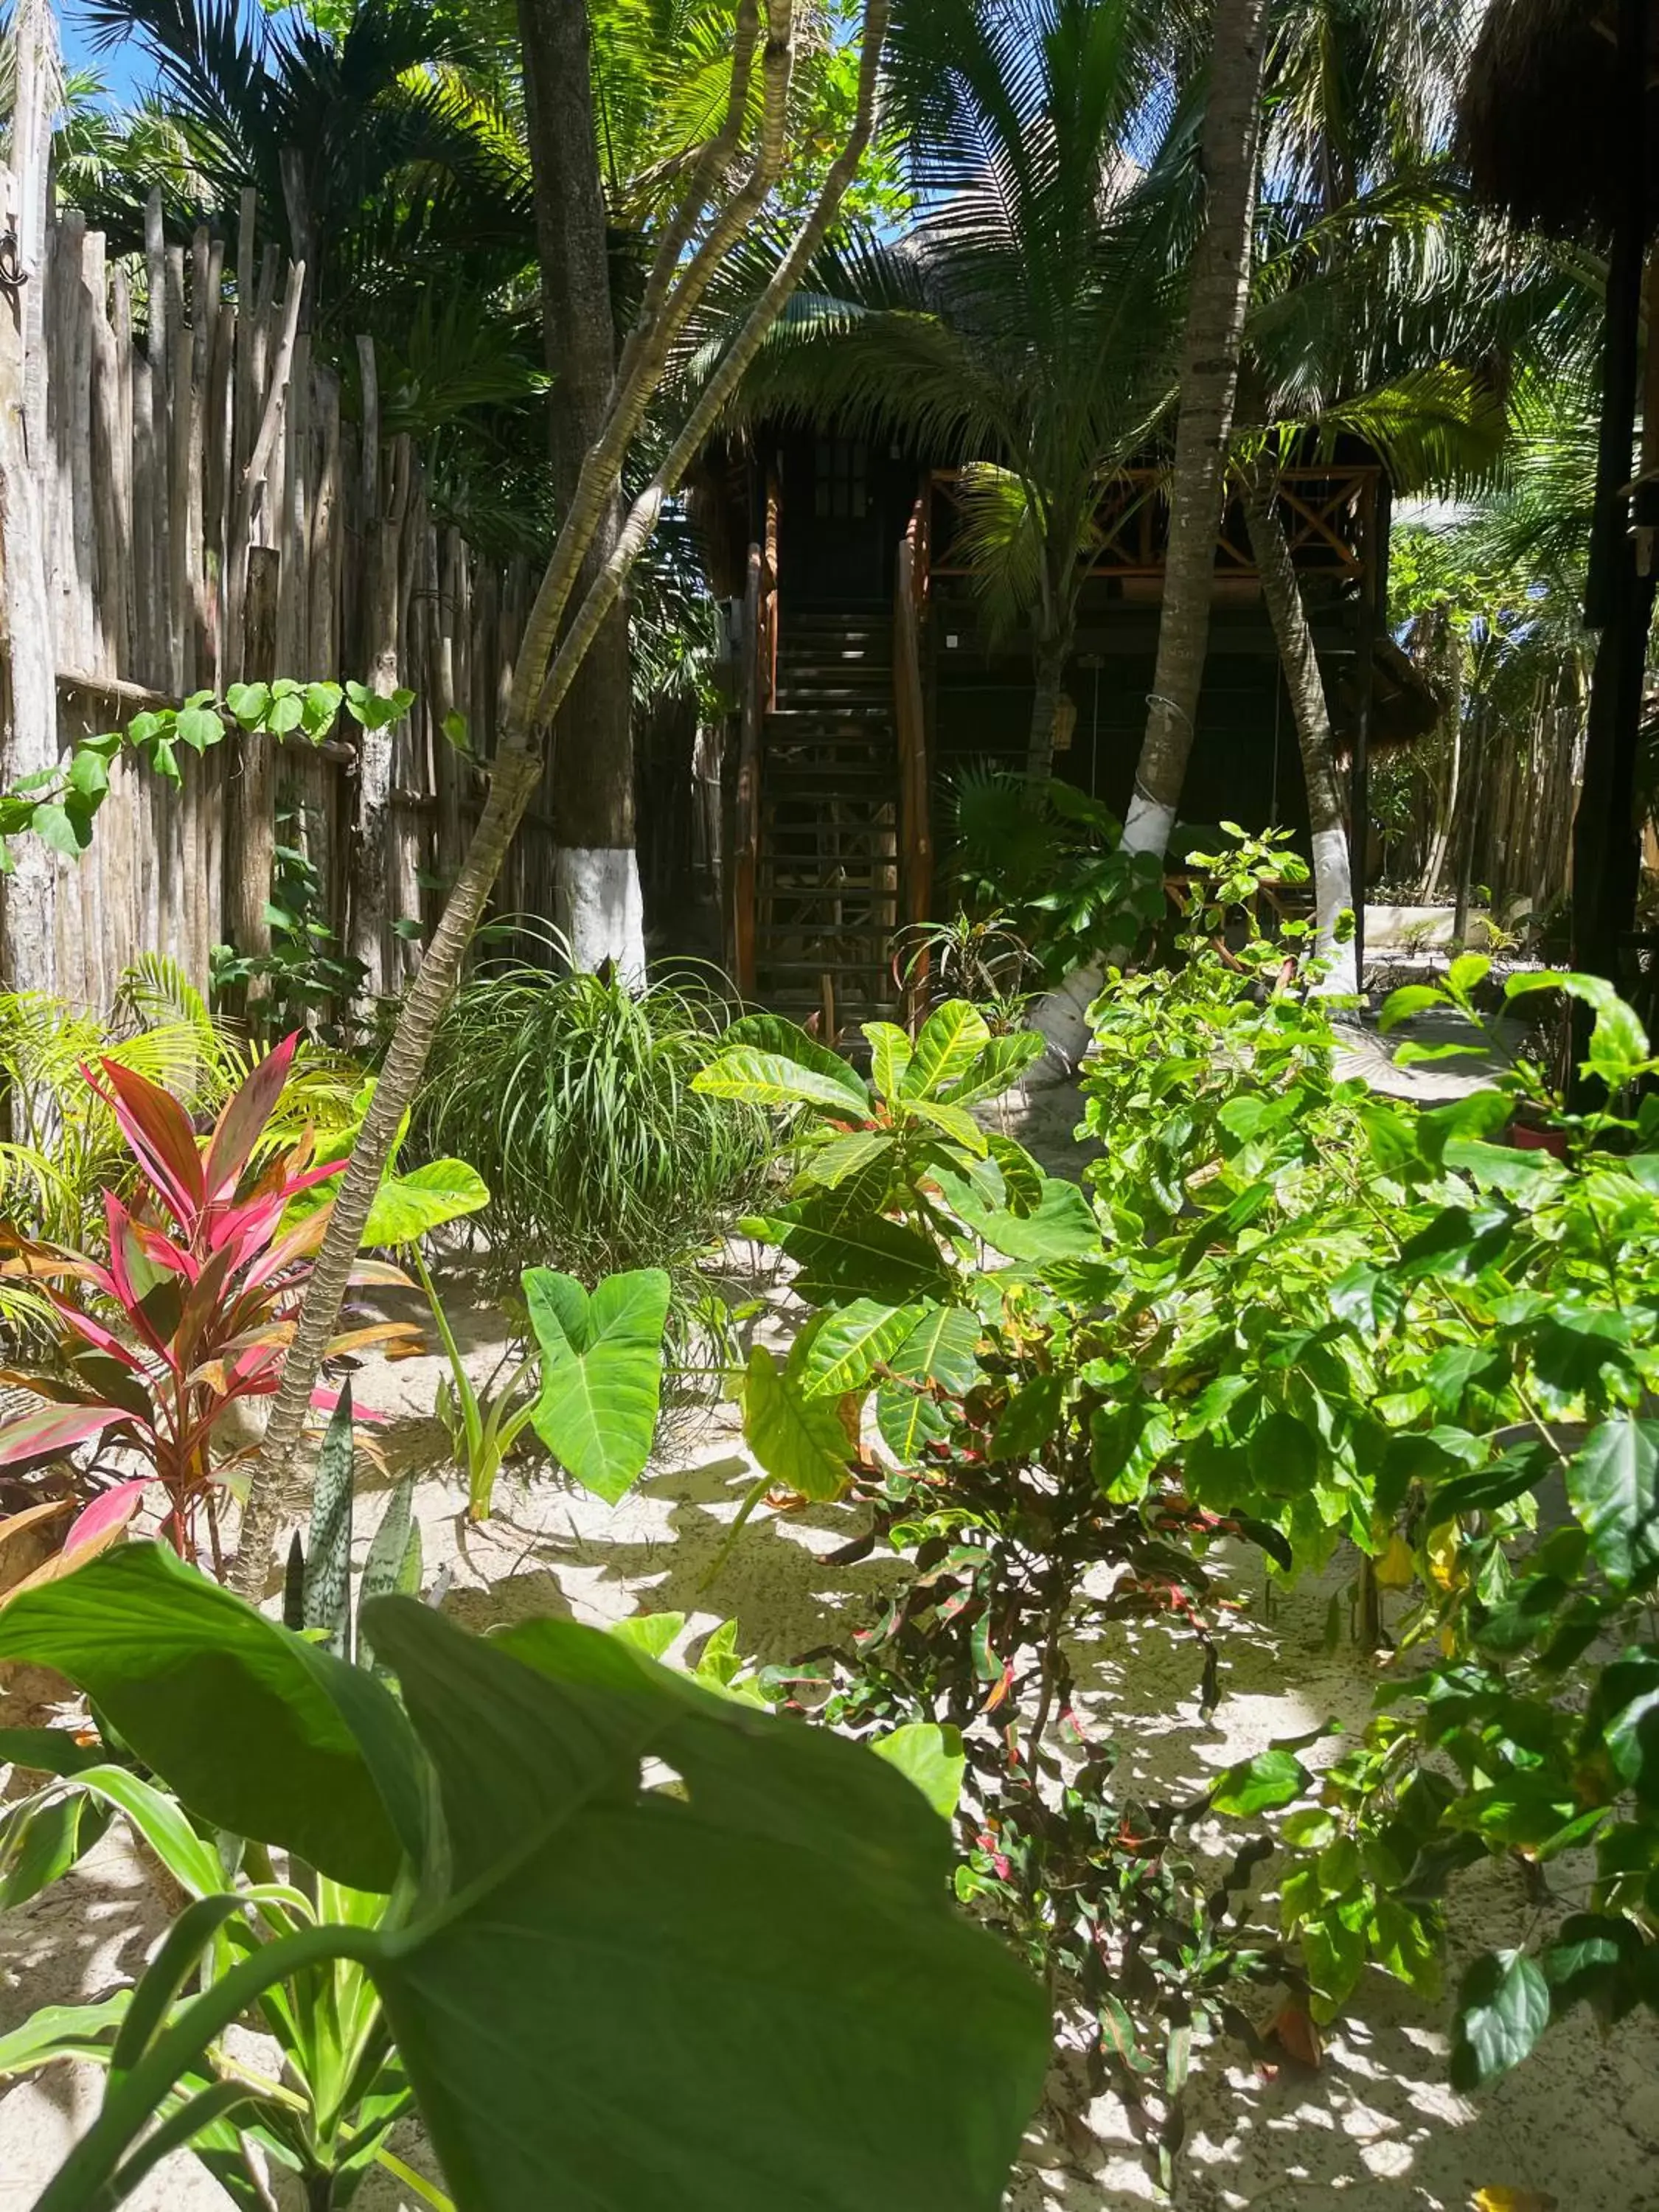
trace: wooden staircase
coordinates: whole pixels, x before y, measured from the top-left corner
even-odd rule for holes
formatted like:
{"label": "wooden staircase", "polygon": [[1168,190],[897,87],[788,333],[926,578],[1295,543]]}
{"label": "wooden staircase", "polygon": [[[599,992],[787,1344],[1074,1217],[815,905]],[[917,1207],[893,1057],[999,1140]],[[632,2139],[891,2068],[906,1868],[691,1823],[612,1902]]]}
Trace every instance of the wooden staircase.
{"label": "wooden staircase", "polygon": [[775,685],[762,726],[755,881],[754,995],[765,1006],[803,1021],[816,1012],[826,1039],[871,1018],[898,1018],[901,995],[892,972],[892,939],[899,923],[901,769],[895,720],[892,617],[879,606],[866,611],[790,610],[779,623]]}

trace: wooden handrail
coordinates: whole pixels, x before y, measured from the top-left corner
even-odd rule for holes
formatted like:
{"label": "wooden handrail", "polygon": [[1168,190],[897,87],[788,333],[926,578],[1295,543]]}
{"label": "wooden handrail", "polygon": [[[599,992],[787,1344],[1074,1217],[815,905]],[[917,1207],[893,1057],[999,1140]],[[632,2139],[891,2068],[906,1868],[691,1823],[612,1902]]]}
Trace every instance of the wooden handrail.
{"label": "wooden handrail", "polygon": [[[1277,473],[1291,548],[1310,565],[1347,577],[1359,577],[1368,557],[1358,542],[1367,503],[1375,500],[1382,470],[1377,463],[1290,464]],[[1152,579],[1164,573],[1164,550],[1160,500],[1168,487],[1168,470],[1135,465],[1117,471],[1103,483],[1092,518],[1097,540],[1086,572],[1091,576]],[[1247,546],[1234,544],[1223,530],[1218,532],[1217,574],[1254,578],[1255,565]],[[957,503],[963,470],[941,467],[930,471],[930,486],[949,507]],[[931,570],[937,576],[959,576],[971,573],[967,566],[951,558],[948,535]]]}
{"label": "wooden handrail", "polygon": [[[896,560],[893,660],[895,724],[899,760],[900,817],[900,884],[902,919],[911,927],[927,920],[932,902],[932,846],[921,637],[928,586],[928,511],[931,487],[925,487],[915,503]],[[920,951],[906,977],[907,1016],[914,1028],[926,1003],[928,963],[925,948]]]}

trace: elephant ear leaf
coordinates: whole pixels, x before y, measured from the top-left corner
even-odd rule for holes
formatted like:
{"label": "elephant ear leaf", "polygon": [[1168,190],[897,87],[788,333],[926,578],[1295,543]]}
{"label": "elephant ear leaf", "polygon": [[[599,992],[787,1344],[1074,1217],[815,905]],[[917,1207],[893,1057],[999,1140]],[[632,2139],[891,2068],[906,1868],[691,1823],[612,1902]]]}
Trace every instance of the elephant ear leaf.
{"label": "elephant ear leaf", "polygon": [[377,1190],[361,1241],[364,1247],[395,1246],[415,1243],[434,1229],[489,1206],[490,1190],[474,1168],[459,1158],[440,1158],[404,1174],[388,1172]]}
{"label": "elephant ear leaf", "polygon": [[422,1843],[425,1790],[416,1749],[396,1700],[381,1683],[270,1620],[155,1543],[125,1544],[57,1581],[21,1593],[0,1613],[0,1659],[21,1658],[58,1669],[84,1691],[124,1741],[196,1816],[213,1826],[289,1850],[350,1887],[385,1893]]}
{"label": "elephant ear leaf", "polygon": [[644,1470],[650,1455],[659,1405],[663,1340],[670,1297],[670,1279],[660,1270],[634,1271],[605,1278],[591,1295],[572,1279],[549,1269],[529,1269],[522,1278],[529,1316],[542,1358],[542,1389],[532,1419],[537,1432],[554,1456],[579,1482],[609,1504],[615,1504]]}
{"label": "elephant ear leaf", "polygon": [[[484,1642],[404,1598],[369,1607],[368,1633],[398,1674],[409,1714],[435,1770],[453,1860],[447,1894],[389,1943],[374,1974],[424,2122],[457,2201],[478,2212],[577,2203],[627,2212],[869,2211],[878,2205],[995,2212],[1047,2066],[1049,2039],[1046,1999],[1006,1947],[953,1910],[948,1893],[949,1830],[926,1797],[943,1802],[945,1772],[899,1771],[861,1747],[703,1691],[603,1632],[542,1619]],[[673,1790],[641,1785],[641,1762],[661,1760],[681,1779]],[[673,2050],[673,2064],[641,2066],[641,2049]]]}

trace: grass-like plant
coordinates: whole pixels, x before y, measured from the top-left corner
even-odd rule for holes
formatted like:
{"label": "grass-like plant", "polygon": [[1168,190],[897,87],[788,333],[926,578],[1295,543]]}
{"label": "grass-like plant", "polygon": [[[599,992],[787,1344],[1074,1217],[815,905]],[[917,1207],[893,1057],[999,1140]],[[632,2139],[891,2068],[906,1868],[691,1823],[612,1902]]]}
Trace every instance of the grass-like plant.
{"label": "grass-like plant", "polygon": [[726,1010],[716,991],[693,982],[654,982],[637,992],[616,976],[511,964],[488,968],[463,987],[443,1019],[410,1134],[422,1156],[459,1152],[478,1170],[493,1194],[488,1226],[493,1263],[514,1280],[526,1266],[553,1264],[592,1286],[605,1275],[641,1267],[663,1267],[689,1293],[692,1267],[755,1198],[772,1152],[771,1126],[763,1109],[695,1091],[692,1081],[724,1027]]}

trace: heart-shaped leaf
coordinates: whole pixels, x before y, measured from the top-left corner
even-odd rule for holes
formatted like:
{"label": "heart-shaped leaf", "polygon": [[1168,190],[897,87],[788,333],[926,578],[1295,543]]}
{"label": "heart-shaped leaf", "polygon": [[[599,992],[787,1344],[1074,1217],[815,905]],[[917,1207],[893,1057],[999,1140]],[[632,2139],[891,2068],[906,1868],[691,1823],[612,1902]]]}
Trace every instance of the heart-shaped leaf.
{"label": "heart-shaped leaf", "polygon": [[124,1545],[58,1580],[18,1594],[0,1613],[0,1658],[23,1658],[56,1668],[87,1692],[125,1741],[194,1813],[221,1827],[290,1850],[350,1887],[385,1892],[421,1833],[422,1788],[407,1729],[395,1700],[381,1684],[279,1626],[182,1562],[165,1545]]}
{"label": "heart-shaped leaf", "polygon": [[445,1158],[406,1172],[386,1176],[377,1190],[361,1242],[367,1248],[414,1243],[437,1227],[485,1207],[490,1201],[489,1189],[476,1170],[462,1160]]}
{"label": "heart-shaped leaf", "polygon": [[614,1504],[644,1470],[649,1458],[659,1406],[663,1339],[671,1294],[669,1277],[660,1270],[632,1271],[607,1277],[591,1295],[573,1279],[550,1269],[529,1269],[522,1278],[530,1316],[542,1356],[542,1389],[532,1419],[537,1432],[561,1464],[584,1486]]}
{"label": "heart-shaped leaf", "polygon": [[[370,1607],[368,1632],[397,1672],[410,1714],[436,1771],[453,1860],[447,1899],[386,1942],[372,1971],[452,2194],[466,2212],[515,2212],[551,2203],[637,2212],[868,2212],[877,2205],[994,2212],[1048,2060],[1048,2003],[1004,1946],[957,1913],[947,1897],[948,1829],[908,1783],[860,1746],[707,1692],[600,1632],[539,1620],[484,1643],[406,1599]],[[641,1760],[660,1759],[684,1781],[678,1791],[641,1787]]]}

